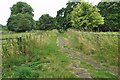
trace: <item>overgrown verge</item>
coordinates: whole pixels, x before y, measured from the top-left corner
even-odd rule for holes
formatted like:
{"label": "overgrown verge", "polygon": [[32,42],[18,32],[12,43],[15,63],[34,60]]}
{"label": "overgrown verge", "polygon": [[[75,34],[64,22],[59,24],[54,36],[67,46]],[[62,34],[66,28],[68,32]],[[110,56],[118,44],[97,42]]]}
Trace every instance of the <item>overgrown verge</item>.
{"label": "overgrown verge", "polygon": [[2,77],[5,78],[40,78],[72,78],[77,77],[72,73],[71,73],[68,67],[69,63],[70,63],[70,59],[67,57],[65,56],[67,55],[58,51],[58,48],[56,44],[57,35],[54,33],[58,33],[55,31],[43,31],[41,32],[37,32],[37,33],[33,35],[34,34],[23,36],[21,37],[23,38],[18,41],[19,40],[12,40],[6,41],[6,44],[2,45],[3,49],[2,54],[3,70]]}
{"label": "overgrown verge", "polygon": [[[69,45],[65,46],[65,47],[73,49],[78,51],[82,53],[90,56],[99,62],[104,66],[106,67],[110,67],[114,69],[117,69],[118,67],[118,37],[116,36],[112,36],[94,35],[97,33],[93,32],[86,32],[82,31],[68,30],[67,32],[62,35],[67,38],[69,41]],[[107,33],[110,34],[112,33]]]}

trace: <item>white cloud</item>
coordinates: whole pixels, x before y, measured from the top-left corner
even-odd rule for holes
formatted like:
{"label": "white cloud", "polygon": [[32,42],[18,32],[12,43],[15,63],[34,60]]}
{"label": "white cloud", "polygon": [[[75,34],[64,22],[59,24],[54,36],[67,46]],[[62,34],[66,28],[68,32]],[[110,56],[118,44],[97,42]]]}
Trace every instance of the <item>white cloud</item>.
{"label": "white cloud", "polygon": [[[67,2],[69,1],[67,0],[0,0],[0,12],[1,10],[0,15],[0,24],[6,25],[4,24],[8,23],[6,22],[10,15],[10,7],[13,7],[11,6],[19,1],[22,1],[28,3],[30,6],[31,4],[31,6],[34,10],[34,19],[37,20],[42,14],[46,14],[47,13],[54,17],[56,16],[58,10],[62,8],[63,7],[65,7]],[[91,0],[89,1],[94,1],[94,3],[98,1],[101,1],[99,0]]]}

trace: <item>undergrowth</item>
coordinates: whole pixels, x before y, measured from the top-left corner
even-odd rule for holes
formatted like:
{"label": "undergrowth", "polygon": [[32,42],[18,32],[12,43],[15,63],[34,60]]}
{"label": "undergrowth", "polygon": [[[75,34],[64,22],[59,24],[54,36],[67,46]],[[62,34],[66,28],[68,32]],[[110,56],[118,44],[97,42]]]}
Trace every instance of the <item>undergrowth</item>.
{"label": "undergrowth", "polygon": [[18,40],[10,40],[5,42],[7,43],[3,45],[3,50],[2,54],[3,62],[3,72],[2,77],[5,78],[40,78],[72,78],[77,77],[72,73],[71,73],[69,68],[68,67],[69,63],[70,65],[70,60],[67,56],[66,58],[66,54],[64,53],[59,52],[56,42],[57,36],[58,35],[54,34],[58,32],[54,31],[42,31],[34,34],[24,35],[22,35],[22,38]]}
{"label": "undergrowth", "polygon": [[[94,35],[97,33],[93,32],[86,32],[82,31],[68,30],[67,32],[63,34],[69,41],[69,45],[67,47],[78,51],[82,53],[90,56],[99,62],[104,66],[108,67],[109,66],[113,68],[116,68],[117,70],[118,66],[118,37],[116,36],[112,36]],[[112,33],[107,33],[110,34]]]}

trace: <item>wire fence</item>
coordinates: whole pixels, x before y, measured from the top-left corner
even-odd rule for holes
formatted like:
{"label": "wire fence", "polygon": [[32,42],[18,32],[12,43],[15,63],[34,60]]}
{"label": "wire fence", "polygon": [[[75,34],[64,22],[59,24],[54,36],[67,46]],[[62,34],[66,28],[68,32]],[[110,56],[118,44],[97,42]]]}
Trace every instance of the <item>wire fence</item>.
{"label": "wire fence", "polygon": [[[94,34],[96,38],[96,41],[99,45],[100,41],[100,37],[103,36],[115,36],[120,37],[120,34],[100,34],[96,33]],[[1,41],[0,45],[5,45],[1,42],[3,41],[8,40],[16,40],[20,42],[21,40],[22,42],[22,37],[19,37],[15,38],[0,38],[0,43]]]}

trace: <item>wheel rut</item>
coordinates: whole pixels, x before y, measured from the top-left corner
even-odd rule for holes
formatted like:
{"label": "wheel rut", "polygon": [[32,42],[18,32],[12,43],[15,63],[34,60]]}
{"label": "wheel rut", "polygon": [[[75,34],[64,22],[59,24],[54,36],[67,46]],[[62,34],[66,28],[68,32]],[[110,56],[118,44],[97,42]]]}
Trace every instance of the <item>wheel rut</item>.
{"label": "wheel rut", "polygon": [[[86,70],[88,69],[82,68],[80,66],[80,61],[78,60],[72,60],[70,65],[69,66],[72,70],[75,75],[80,78],[91,78],[91,77],[88,71]],[[72,53],[69,55],[68,56],[72,58],[76,58],[73,56],[72,57],[73,52],[74,51],[63,47],[67,44],[68,44],[68,41],[66,40],[62,37],[58,37],[57,42],[58,46],[60,47],[60,51],[63,52],[68,52]]]}
{"label": "wheel rut", "polygon": [[[85,61],[90,64],[95,68],[99,68],[104,69],[111,73],[116,74],[118,74],[117,70],[112,69],[108,67],[107,68],[103,66],[98,62],[89,56],[81,53],[72,49],[65,48],[65,45],[66,47],[69,43],[69,41],[63,37],[58,37],[57,40],[57,44],[60,48],[61,53],[62,52],[66,52],[69,53],[68,56],[69,57],[73,59],[78,58]],[[86,70],[88,69],[82,68],[80,66],[80,60],[72,60],[71,65],[70,63],[70,68],[73,69],[74,75],[75,73],[78,77],[83,78],[91,78],[90,73]]]}

